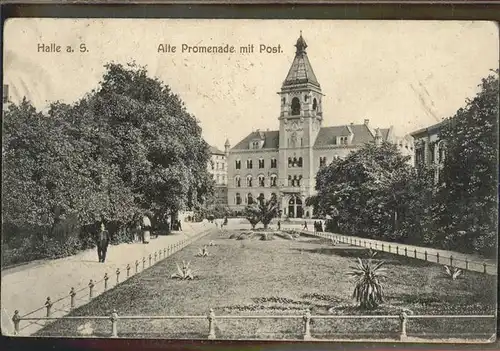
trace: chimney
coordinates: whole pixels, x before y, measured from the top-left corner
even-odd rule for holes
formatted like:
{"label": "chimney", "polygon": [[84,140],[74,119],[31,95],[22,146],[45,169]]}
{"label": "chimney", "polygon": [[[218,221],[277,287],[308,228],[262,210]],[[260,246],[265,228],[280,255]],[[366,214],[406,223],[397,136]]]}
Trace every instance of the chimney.
{"label": "chimney", "polygon": [[368,126],[369,124],[369,119],[364,119],[364,125]]}

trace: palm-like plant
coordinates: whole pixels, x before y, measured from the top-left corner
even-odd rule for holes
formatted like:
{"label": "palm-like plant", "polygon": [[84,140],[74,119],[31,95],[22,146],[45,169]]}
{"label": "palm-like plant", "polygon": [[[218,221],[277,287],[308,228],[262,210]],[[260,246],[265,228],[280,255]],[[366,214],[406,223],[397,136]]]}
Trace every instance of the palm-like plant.
{"label": "palm-like plant", "polygon": [[208,252],[206,244],[204,247],[199,249],[199,252],[195,255],[198,257],[207,257],[209,253]]}
{"label": "palm-like plant", "polygon": [[194,275],[193,272],[190,267],[190,262],[187,262],[187,264],[184,260],[182,263],[182,267],[180,267],[176,262],[177,269],[177,273],[172,274],[170,278],[175,278],[183,280],[190,280],[194,279]]}
{"label": "palm-like plant", "polygon": [[375,263],[371,260],[363,260],[359,258],[355,267],[350,267],[354,270],[348,274],[356,279],[355,286],[352,297],[353,296],[359,304],[360,308],[365,309],[373,309],[383,302],[383,288],[381,280],[386,277],[385,272],[385,268],[380,267],[385,263],[382,261]]}
{"label": "palm-like plant", "polygon": [[373,248],[369,248],[367,254],[367,255],[369,259],[373,259],[377,254],[377,251],[373,250],[371,249]]}
{"label": "palm-like plant", "polygon": [[452,280],[456,280],[462,273],[462,270],[458,268],[454,267],[450,267],[446,265],[444,266],[446,274],[446,275],[452,279]]}

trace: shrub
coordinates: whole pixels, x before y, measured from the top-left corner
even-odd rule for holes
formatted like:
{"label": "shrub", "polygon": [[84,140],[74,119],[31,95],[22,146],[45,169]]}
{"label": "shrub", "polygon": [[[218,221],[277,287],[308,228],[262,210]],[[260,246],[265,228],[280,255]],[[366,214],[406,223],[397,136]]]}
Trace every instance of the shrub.
{"label": "shrub", "polygon": [[190,262],[187,262],[187,264],[184,260],[182,263],[182,267],[181,267],[176,263],[177,268],[177,272],[171,275],[171,278],[175,278],[183,280],[190,280],[194,279],[194,275],[193,272],[190,267]]}
{"label": "shrub", "polygon": [[359,258],[355,267],[350,267],[354,270],[348,274],[356,279],[354,291],[352,296],[359,303],[359,307],[363,309],[373,309],[383,302],[383,287],[381,281],[381,279],[385,278],[385,268],[380,268],[384,264],[384,260],[374,264],[372,260],[363,260]]}

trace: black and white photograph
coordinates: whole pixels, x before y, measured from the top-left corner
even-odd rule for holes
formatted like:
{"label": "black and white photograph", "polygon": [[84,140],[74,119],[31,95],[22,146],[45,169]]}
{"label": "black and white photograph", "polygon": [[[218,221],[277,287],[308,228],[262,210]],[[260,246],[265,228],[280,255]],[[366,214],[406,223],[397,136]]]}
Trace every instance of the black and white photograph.
{"label": "black and white photograph", "polygon": [[485,21],[182,19],[97,19],[13,18],[5,22],[3,53],[1,334],[16,337],[231,340],[274,340],[344,342],[452,343],[491,343],[496,341],[497,313],[499,46],[498,24]]}

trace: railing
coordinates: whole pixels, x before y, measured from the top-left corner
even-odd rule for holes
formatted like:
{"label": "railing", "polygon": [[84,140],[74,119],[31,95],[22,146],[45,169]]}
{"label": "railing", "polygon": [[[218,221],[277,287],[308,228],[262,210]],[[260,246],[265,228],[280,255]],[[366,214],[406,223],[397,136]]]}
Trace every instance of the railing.
{"label": "railing", "polygon": [[335,240],[340,243],[367,248],[375,250],[413,258],[436,263],[466,270],[480,272],[485,274],[496,275],[496,265],[484,262],[480,262],[468,259],[466,255],[464,259],[457,258],[450,254],[449,256],[440,255],[438,251],[433,253],[426,250],[422,251],[417,250],[416,248],[412,249],[403,244],[383,242],[374,242],[370,239],[363,239],[324,232],[311,232],[301,230],[300,232],[319,237],[332,240]]}
{"label": "railing", "polygon": [[[302,340],[320,340],[312,337],[311,321],[322,319],[330,320],[365,319],[391,319],[399,321],[398,337],[397,340],[402,341],[407,341],[408,337],[408,330],[407,325],[409,320],[426,319],[496,319],[496,315],[412,315],[404,310],[398,315],[312,315],[309,309],[305,310],[302,315],[222,315],[216,316],[212,308],[207,315],[161,316],[119,316],[115,309],[109,316],[70,316],[59,318],[50,318],[52,317],[39,318],[19,317],[16,310],[13,320],[16,334],[20,332],[20,322],[31,320],[53,320],[57,319],[68,320],[110,320],[111,332],[110,337],[115,338],[119,338],[119,322],[123,320],[180,320],[184,319],[199,320],[208,320],[208,328],[207,339],[217,339],[216,330],[216,320],[243,320],[254,319],[258,320],[271,319],[283,319],[302,320]],[[335,335],[331,335],[330,339],[335,339]],[[483,334],[492,337],[487,332]]]}
{"label": "railing", "polygon": [[[53,301],[48,297],[42,306],[21,316],[19,310],[15,310],[14,316],[12,319],[16,333],[20,332],[39,321],[45,321],[54,320],[65,317],[55,317],[53,312],[58,312],[69,313],[70,311],[87,303],[97,296],[97,286],[103,284],[102,292],[107,291],[110,287],[111,283],[109,281],[112,277],[106,272],[101,280],[94,281],[92,278],[87,285],[77,290],[73,286],[69,293]],[[191,237],[170,245],[153,253],[143,257],[142,260],[137,260],[126,265],[123,271],[126,271],[126,277],[120,278],[122,271],[119,267],[113,273],[115,280],[114,286],[143,271],[157,263],[179,251],[210,232],[212,228],[204,229],[199,233]],[[46,310],[45,317],[42,318],[28,317],[44,309]],[[22,320],[33,321],[20,328],[16,329],[16,321]],[[57,311],[53,306],[59,303]],[[65,301],[65,305],[60,303]]]}

